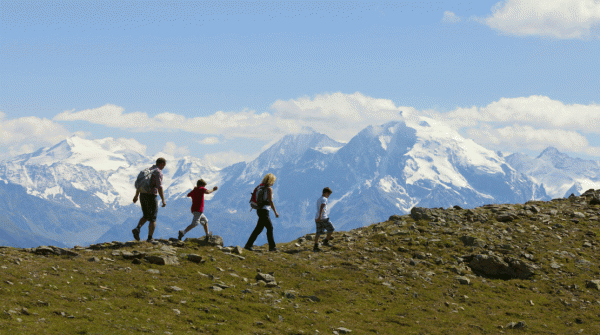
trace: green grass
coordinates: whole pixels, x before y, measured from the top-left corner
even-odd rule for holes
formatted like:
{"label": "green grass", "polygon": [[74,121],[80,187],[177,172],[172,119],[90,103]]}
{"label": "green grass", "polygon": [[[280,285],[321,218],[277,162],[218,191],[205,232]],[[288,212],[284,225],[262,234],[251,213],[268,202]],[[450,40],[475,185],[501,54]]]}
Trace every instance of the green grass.
{"label": "green grass", "polygon": [[[458,230],[463,224],[433,225],[426,221],[415,222],[406,215],[404,228],[387,222],[360,229],[361,235],[339,232],[334,234],[335,246],[325,253],[312,253],[312,241],[307,241],[299,248],[293,242],[277,246],[283,253],[244,253],[245,260],[234,258],[213,247],[199,247],[189,243],[176,251],[181,256],[194,252],[205,257],[206,263],[196,264],[181,257],[179,266],[158,266],[143,262],[140,266],[110,254],[113,250],[81,251],[79,257],[41,256],[12,248],[0,249],[0,334],[143,334],[316,334],[329,334],[338,327],[345,327],[357,334],[496,334],[501,331],[537,334],[577,334],[599,334],[600,328],[600,293],[585,287],[587,279],[600,279],[598,241],[600,234],[598,221],[573,223],[560,216],[551,219],[564,225],[565,229],[549,230],[547,224],[523,218],[511,223],[486,222],[469,224],[470,231]],[[487,251],[479,247],[467,247],[458,239],[463,234],[476,235],[491,245],[512,244],[509,254],[515,257],[526,251],[533,253],[540,268],[533,278],[526,280],[508,280],[490,279],[468,274],[472,285],[459,285],[451,268],[457,266],[456,257]],[[272,288],[256,285],[257,268],[262,272],[273,272],[279,287]],[[502,241],[489,227],[512,230],[512,241]],[[528,328],[520,330],[499,329],[512,321],[524,321]],[[153,251],[153,245],[142,243],[122,250]],[[582,266],[569,256],[558,252],[566,252],[592,262],[591,266]],[[423,231],[410,230],[408,235],[390,235],[399,229],[405,230],[414,223]],[[429,256],[416,265],[408,265],[418,252]],[[210,288],[217,282],[231,286],[217,293]],[[563,266],[558,271],[549,267],[552,258]],[[583,240],[597,242],[592,249],[582,247]],[[295,298],[287,298],[285,292],[295,290]],[[101,262],[88,262],[93,255],[101,258]],[[159,274],[148,273],[147,269],[159,269]],[[171,291],[170,286],[178,286],[183,291]],[[596,238],[584,234],[589,231],[596,232]],[[444,234],[445,229],[453,230],[456,234]],[[346,243],[344,235],[354,239]],[[562,241],[555,237],[562,233]]]}

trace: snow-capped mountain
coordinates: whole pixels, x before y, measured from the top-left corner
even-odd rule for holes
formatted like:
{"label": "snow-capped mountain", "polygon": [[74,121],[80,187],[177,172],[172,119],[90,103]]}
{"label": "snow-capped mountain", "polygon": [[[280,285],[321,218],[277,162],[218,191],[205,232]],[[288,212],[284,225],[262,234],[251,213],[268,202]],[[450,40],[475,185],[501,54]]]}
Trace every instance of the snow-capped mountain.
{"label": "snow-capped mountain", "polygon": [[539,156],[535,158],[519,153],[512,154],[506,157],[506,161],[518,171],[531,177],[535,182],[544,187],[549,195],[554,198],[567,197],[571,194],[579,195],[587,190],[591,188],[597,189],[600,188],[600,161],[585,160],[578,158],[572,158],[552,147],[548,147]]}
{"label": "snow-capped mountain", "polygon": [[143,154],[143,148],[136,148],[135,144],[122,139],[116,140],[109,138],[97,140],[87,140],[74,136],[48,148],[44,148],[30,154],[22,155],[0,163],[0,179],[23,186],[29,194],[61,204],[95,211],[114,210],[130,204],[135,192],[133,185],[139,171],[152,165],[160,155],[168,157],[168,164],[163,172],[164,180],[165,196],[169,199],[180,197],[183,192],[192,188],[199,175],[211,182],[219,180],[219,169],[203,164],[198,158],[186,157],[176,159],[165,154],[158,154],[154,157],[148,157]]}

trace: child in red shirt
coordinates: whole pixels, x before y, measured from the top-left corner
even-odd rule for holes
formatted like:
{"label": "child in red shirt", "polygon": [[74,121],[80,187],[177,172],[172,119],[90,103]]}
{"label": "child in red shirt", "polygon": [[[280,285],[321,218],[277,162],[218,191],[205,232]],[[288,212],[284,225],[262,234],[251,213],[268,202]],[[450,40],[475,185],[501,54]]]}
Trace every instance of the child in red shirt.
{"label": "child in red shirt", "polygon": [[211,190],[205,189],[206,183],[203,179],[197,180],[197,186],[186,196],[192,198],[192,202],[191,211],[193,215],[193,219],[191,224],[184,230],[179,231],[178,239],[181,240],[185,234],[195,227],[201,223],[202,224],[206,234],[207,240],[210,234],[208,230],[208,221],[206,217],[203,213],[204,205],[204,195],[209,194],[217,190],[219,188],[216,186]]}

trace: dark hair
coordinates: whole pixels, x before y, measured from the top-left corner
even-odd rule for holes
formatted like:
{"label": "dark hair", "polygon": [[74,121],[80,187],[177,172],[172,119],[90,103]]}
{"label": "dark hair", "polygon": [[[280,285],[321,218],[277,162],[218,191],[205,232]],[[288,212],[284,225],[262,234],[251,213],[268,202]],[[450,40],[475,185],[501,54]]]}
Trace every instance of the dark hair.
{"label": "dark hair", "polygon": [[197,181],[197,186],[200,187],[206,186],[208,184],[202,179],[201,179]]}
{"label": "dark hair", "polygon": [[322,193],[324,194],[327,193],[331,194],[332,192],[332,190],[328,187],[326,187],[324,188]]}
{"label": "dark hair", "polygon": [[166,164],[166,159],[161,157],[156,160],[156,165],[165,164]]}

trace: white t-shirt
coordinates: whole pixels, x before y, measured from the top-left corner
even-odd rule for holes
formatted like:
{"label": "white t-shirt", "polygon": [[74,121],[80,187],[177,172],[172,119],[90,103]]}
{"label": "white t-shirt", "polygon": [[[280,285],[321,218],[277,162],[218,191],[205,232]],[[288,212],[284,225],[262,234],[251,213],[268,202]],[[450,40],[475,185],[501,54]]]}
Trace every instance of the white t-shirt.
{"label": "white t-shirt", "polygon": [[325,196],[321,196],[317,201],[316,206],[317,204],[317,210],[315,218],[315,220],[319,218],[320,208],[321,210],[321,205],[324,204],[323,213],[322,211],[321,219],[323,220],[328,218],[328,211],[327,200],[328,200]]}

